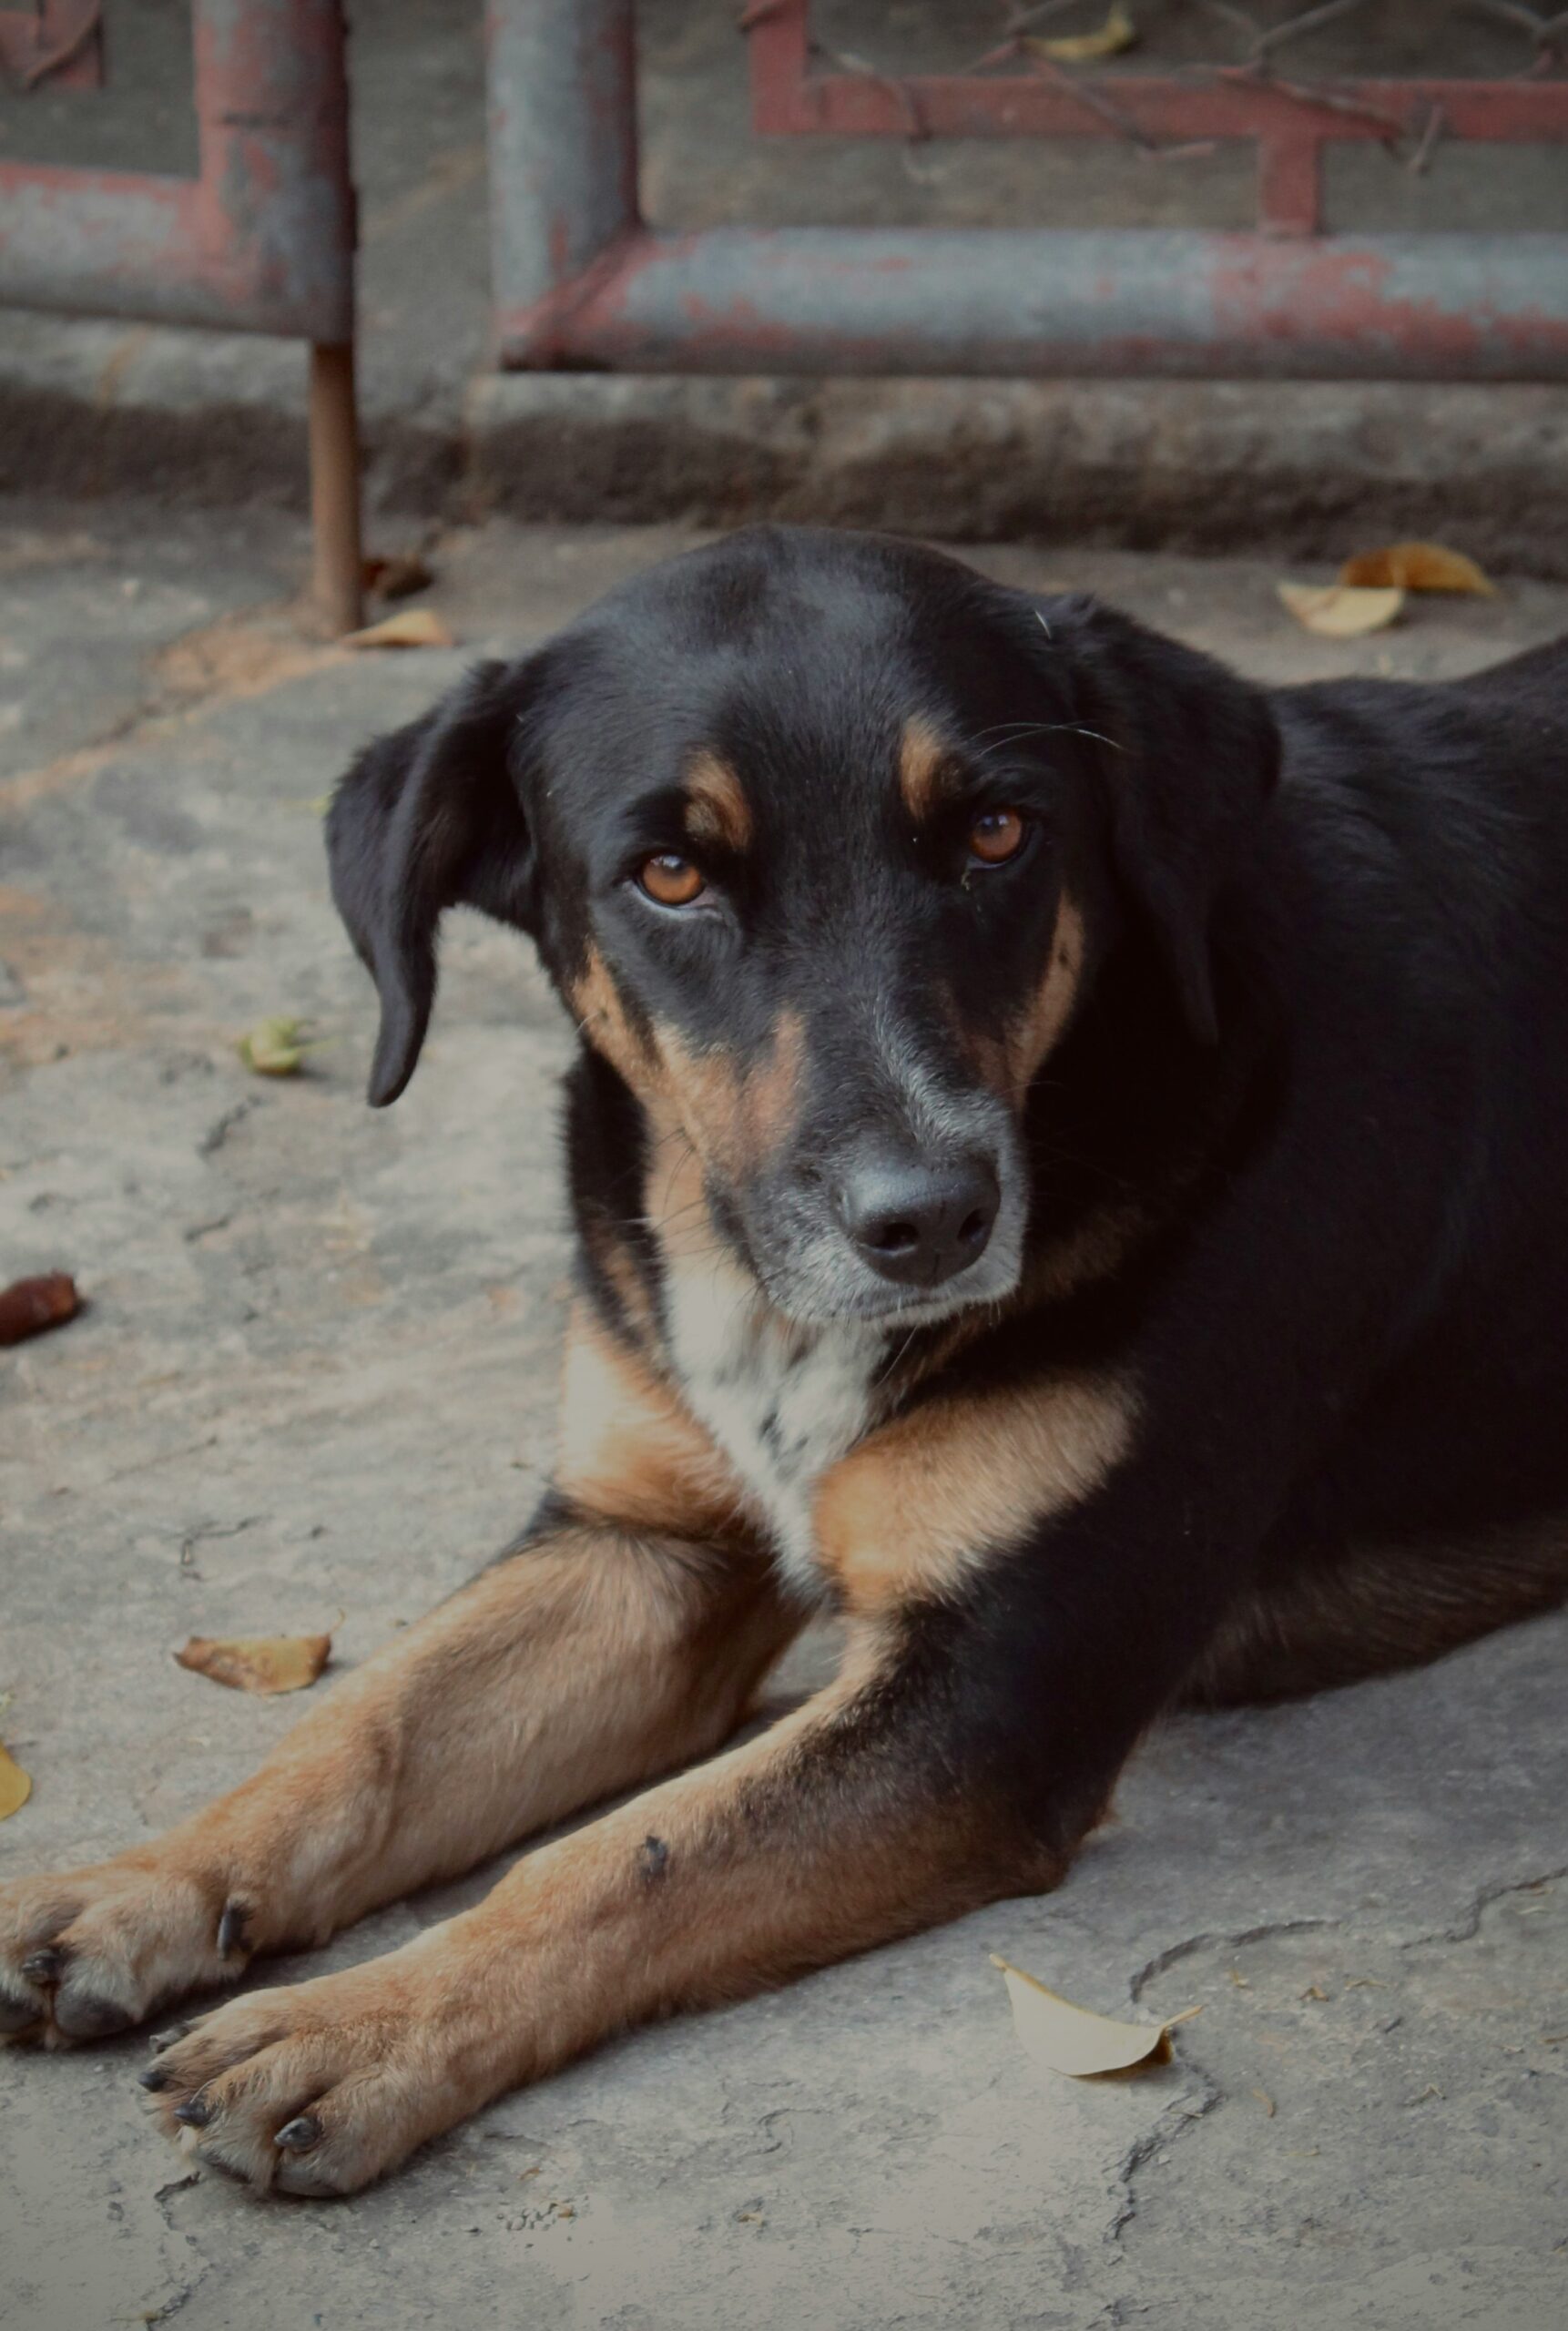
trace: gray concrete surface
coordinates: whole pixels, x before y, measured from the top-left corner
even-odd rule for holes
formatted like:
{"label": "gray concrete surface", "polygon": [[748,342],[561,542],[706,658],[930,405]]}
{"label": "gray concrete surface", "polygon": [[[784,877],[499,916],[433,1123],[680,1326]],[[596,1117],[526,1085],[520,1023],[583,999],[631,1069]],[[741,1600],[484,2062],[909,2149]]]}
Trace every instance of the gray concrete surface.
{"label": "gray concrete surface", "polygon": [[[361,379],[372,508],[417,521],[501,511],[526,520],[729,523],[767,515],[897,526],[947,535],[1211,549],[1267,541],[1322,556],[1343,555],[1350,537],[1459,532],[1476,554],[1532,572],[1568,575],[1568,391],[1529,386],[1402,390],[1381,384],[1023,383],[1002,382],[678,381],[495,375],[488,361],[488,260],[480,0],[351,0],[355,169],[361,193]],[[1255,167],[1248,148],[1152,162],[1114,142],[758,140],[749,130],[744,49],[729,9],[704,0],[644,0],[643,194],[656,223],[1248,224]],[[290,343],[0,311],[0,484],[88,497],[126,489],[186,502],[304,504],[304,353]],[[102,95],[0,96],[0,155],[179,169],[192,167],[183,0],[108,0],[111,79]],[[1527,230],[1560,222],[1568,193],[1568,148],[1472,148],[1444,142],[1420,177],[1380,146],[1336,149],[1325,178],[1330,225]],[[1526,61],[1529,44],[1461,1],[1381,0],[1349,26],[1330,25],[1298,54],[1304,70],[1512,72]],[[934,0],[817,0],[814,21],[828,46],[893,70],[959,64],[1002,19],[1002,0],[963,10]],[[1182,0],[1138,0],[1145,40],[1126,70],[1237,55],[1237,35]]]}
{"label": "gray concrete surface", "polygon": [[[59,2058],[0,2052],[0,2319],[9,2331],[88,2331],[178,2317],[183,2331],[526,2324],[542,2331],[1552,2331],[1568,2313],[1568,1613],[1497,1635],[1432,1668],[1291,1706],[1169,1723],[1125,1776],[1115,1815],[1054,1898],[1017,1901],[727,2011],[637,2033],[430,2147],[393,2181],[349,2204],[260,2205],[187,2167],[143,2122],[133,2040]],[[435,593],[462,647],[378,660],[301,642],[280,604],[304,570],[293,522],[14,504],[0,519],[0,1243],[5,1270],[74,1269],[90,1307],[67,1328],[0,1358],[0,1734],[36,1777],[32,1803],[0,1828],[0,1875],[83,1858],[145,1837],[244,1773],[294,1711],[217,1689],[169,1659],[187,1634],[316,1629],[335,1620],[345,1668],[457,1583],[528,1506],[548,1454],[564,1246],[552,1118],[564,1021],[512,935],[455,917],[433,1042],[406,1099],[381,1116],[361,1105],[372,1000],[327,903],[317,800],[362,737],[416,710],[477,650],[524,642],[678,535],[488,528],[443,539]],[[1491,602],[1427,603],[1397,629],[1353,646],[1310,641],[1277,607],[1274,564],[1010,552],[986,555],[1008,575],[1091,585],[1260,674],[1458,671],[1568,626],[1568,589],[1523,581]],[[1048,2080],[1016,2048],[992,1949],[1102,2010],[1200,2008],[1166,2070],[1105,2086]],[[308,1014],[323,1041],[297,1082],[249,1079],[232,1046],[259,1015]],[[338,1966],[394,1944],[483,1889],[484,1875],[383,1913],[331,1946]],[[819,1639],[772,1687],[780,1697],[831,1654]]]}

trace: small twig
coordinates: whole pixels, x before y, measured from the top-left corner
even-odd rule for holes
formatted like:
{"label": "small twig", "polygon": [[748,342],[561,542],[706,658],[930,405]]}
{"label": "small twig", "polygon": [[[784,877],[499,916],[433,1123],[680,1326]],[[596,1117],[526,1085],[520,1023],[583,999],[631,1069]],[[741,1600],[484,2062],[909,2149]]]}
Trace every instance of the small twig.
{"label": "small twig", "polygon": [[1081,4],[1081,0],[1037,0],[1037,5],[1024,7],[1013,7],[1008,11],[1005,21],[1005,31],[1010,35],[1015,36],[1030,32]]}
{"label": "small twig", "polygon": [[1363,5],[1363,0],[1322,0],[1322,4],[1261,33],[1254,51],[1254,58],[1261,60],[1284,45],[1312,31]]}
{"label": "small twig", "polygon": [[1426,124],[1406,166],[1410,173],[1417,176],[1424,174],[1447,123],[1446,112],[1441,104],[1434,101],[1430,109]]}
{"label": "small twig", "polygon": [[1149,137],[1138,123],[1110,100],[1094,82],[1071,74],[1054,60],[1032,50],[1028,55],[1029,67],[1053,80],[1057,86],[1106,122],[1142,152],[1152,156],[1161,150],[1156,141]]}
{"label": "small twig", "polygon": [[1205,0],[1206,7],[1244,35],[1251,43],[1247,63],[1258,66],[1281,46],[1364,5],[1364,0],[1320,0],[1320,4],[1270,27],[1262,26],[1246,8],[1231,5],[1231,0]]}
{"label": "small twig", "polygon": [[1526,32],[1541,49],[1556,50],[1559,42],[1568,31],[1568,10],[1563,10],[1549,17],[1543,17],[1534,9],[1515,4],[1515,0],[1472,0],[1472,5],[1481,12]]}
{"label": "small twig", "polygon": [[1407,127],[1405,121],[1359,99],[1351,98],[1319,84],[1284,78],[1270,71],[1250,65],[1239,66],[1216,66],[1213,70],[1217,80],[1265,87],[1301,105],[1319,107],[1372,123],[1394,137],[1404,137]]}
{"label": "small twig", "polygon": [[917,141],[928,138],[931,133],[908,81],[884,72],[867,60],[849,52],[822,49],[818,51],[842,71],[857,77],[864,78],[890,91],[904,115],[909,137]]}

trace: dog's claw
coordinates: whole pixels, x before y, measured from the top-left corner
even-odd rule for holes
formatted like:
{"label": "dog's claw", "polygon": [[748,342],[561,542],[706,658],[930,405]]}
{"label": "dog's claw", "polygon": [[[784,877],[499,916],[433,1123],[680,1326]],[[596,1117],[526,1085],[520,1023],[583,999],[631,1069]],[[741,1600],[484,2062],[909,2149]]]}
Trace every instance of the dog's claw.
{"label": "dog's claw", "polygon": [[53,1983],[57,1981],[66,1966],[66,1953],[56,1947],[49,1946],[34,1952],[22,1962],[22,1973],[30,1980],[39,1983]]}
{"label": "dog's claw", "polygon": [[185,2125],[195,2128],[205,2128],[211,2117],[210,2107],[199,2094],[184,2101],[173,2109],[173,2118]]}
{"label": "dog's claw", "polygon": [[274,2143],[277,2147],[288,2151],[301,2152],[311,2149],[319,2142],[322,2133],[321,2124],[312,2115],[305,2114],[295,2117],[275,2134]]}
{"label": "dog's claw", "polygon": [[228,1957],[237,1949],[244,1947],[246,1928],[250,1915],[249,1906],[230,1901],[223,1909],[218,1931],[217,1947],[220,1956]]}

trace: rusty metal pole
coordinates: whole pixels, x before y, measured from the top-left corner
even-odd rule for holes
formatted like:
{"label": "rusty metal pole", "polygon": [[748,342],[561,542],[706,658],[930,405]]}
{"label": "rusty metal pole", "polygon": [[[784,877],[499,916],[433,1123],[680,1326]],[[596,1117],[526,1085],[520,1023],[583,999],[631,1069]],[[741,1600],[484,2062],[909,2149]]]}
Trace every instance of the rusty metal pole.
{"label": "rusty metal pole", "polygon": [[360,468],[353,342],[311,344],[310,365],[309,437],[313,548],[313,600],[323,627],[334,637],[358,628],[362,619],[362,565],[360,504]]}
{"label": "rusty metal pole", "polygon": [[549,363],[558,325],[565,328],[584,280],[638,234],[636,49],[634,0],[487,0],[489,143],[494,283],[496,310],[504,318],[525,317],[533,361]]}

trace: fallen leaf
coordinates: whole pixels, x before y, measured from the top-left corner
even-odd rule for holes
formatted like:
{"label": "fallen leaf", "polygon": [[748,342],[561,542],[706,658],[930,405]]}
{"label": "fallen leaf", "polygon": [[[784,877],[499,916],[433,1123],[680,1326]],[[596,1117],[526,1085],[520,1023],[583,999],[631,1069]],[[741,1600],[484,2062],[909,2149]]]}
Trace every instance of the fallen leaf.
{"label": "fallen leaf", "polygon": [[229,1687],[263,1695],[292,1692],[312,1685],[326,1666],[331,1652],[332,1635],[325,1634],[313,1636],[219,1639],[194,1636],[174,1656],[178,1664]]}
{"label": "fallen leaf", "polygon": [[1262,2103],[1267,2117],[1275,2118],[1277,2109],[1275,2100],[1261,2087],[1254,2086],[1251,2092]]}
{"label": "fallen leaf", "polygon": [[341,644],[353,648],[384,648],[451,647],[457,644],[453,634],[442,617],[429,607],[406,608],[372,625],[347,635]]}
{"label": "fallen leaf", "polygon": [[1104,2017],[1069,2002],[993,1953],[991,1960],[1004,1975],[1018,2037],[1027,2051],[1048,2069],[1073,2077],[1091,2077],[1169,2061],[1171,2051],[1166,2024],[1130,2024]]}
{"label": "fallen leaf", "polygon": [[1405,595],[1400,587],[1375,588],[1352,587],[1340,583],[1319,586],[1280,581],[1277,587],[1281,602],[1306,629],[1322,637],[1349,638],[1377,631],[1393,622],[1401,609]]}
{"label": "fallen leaf", "polygon": [[0,1345],[11,1346],[69,1321],[81,1307],[74,1281],[66,1273],[56,1272],[15,1281],[0,1294]]}
{"label": "fallen leaf", "polygon": [[361,562],[361,580],[364,588],[379,593],[385,599],[400,599],[430,586],[434,579],[432,570],[417,555],[403,554],[385,556],[367,556]]}
{"label": "fallen leaf", "polygon": [[0,1821],[7,1818],[20,1809],[28,1800],[32,1788],[31,1778],[10,1756],[4,1746],[0,1745]]}
{"label": "fallen leaf", "polygon": [[293,1074],[300,1068],[305,1048],[300,1040],[303,1023],[293,1017],[280,1016],[263,1019],[239,1042],[237,1048],[244,1064],[255,1074],[272,1076]]}
{"label": "fallen leaf", "polygon": [[1315,1983],[1298,1995],[1301,2000],[1327,2001],[1329,1995],[1321,1987]]}
{"label": "fallen leaf", "polygon": [[1058,63],[1089,63],[1122,53],[1135,46],[1139,37],[1138,29],[1119,0],[1115,0],[1103,24],[1095,30],[1079,35],[1051,37],[1037,36],[1025,36],[1024,45],[1029,50]]}
{"label": "fallen leaf", "polygon": [[1481,567],[1465,555],[1431,543],[1410,542],[1385,546],[1349,559],[1342,566],[1339,579],[1342,585],[1360,587],[1395,587],[1410,591],[1495,595],[1495,587]]}

